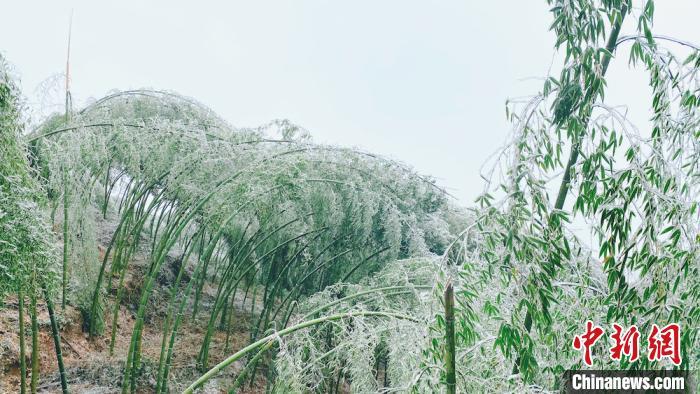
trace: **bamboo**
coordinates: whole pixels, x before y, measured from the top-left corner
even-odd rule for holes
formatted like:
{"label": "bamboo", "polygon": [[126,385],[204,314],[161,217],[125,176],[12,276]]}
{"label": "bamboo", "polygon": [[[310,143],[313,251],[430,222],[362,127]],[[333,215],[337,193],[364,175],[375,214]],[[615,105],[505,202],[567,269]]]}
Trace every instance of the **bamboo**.
{"label": "bamboo", "polygon": [[170,301],[168,309],[168,313],[163,328],[163,337],[161,343],[161,349],[159,357],[158,372],[156,383],[156,393],[160,393],[160,388],[164,385],[163,380],[165,359],[168,335],[174,318],[176,303],[176,298],[184,272],[185,272],[190,255],[194,249],[194,242],[191,241],[198,236],[196,235],[189,239],[185,245],[181,258],[178,273],[172,287],[170,294]]}
{"label": "bamboo", "polygon": [[62,293],[61,304],[62,310],[65,310],[66,304],[66,298],[68,279],[69,242],[69,211],[68,206],[69,202],[66,170],[64,168],[64,182],[63,205],[63,253],[62,276]]}
{"label": "bamboo", "polygon": [[378,288],[360,292],[341,298],[319,307],[303,316],[302,319],[307,319],[312,317],[324,310],[341,303],[356,298],[366,295],[381,292],[395,290],[406,290],[404,291],[397,292],[393,294],[398,294],[413,293],[413,290],[417,290],[419,289],[424,290],[433,288],[432,286],[422,285],[418,285],[416,286],[393,286]]}
{"label": "bamboo", "polygon": [[190,385],[182,394],[189,394],[193,393],[195,389],[199,387],[229,365],[259,347],[266,344],[271,341],[276,342],[279,338],[299,330],[312,326],[326,322],[339,320],[345,318],[349,318],[357,316],[372,316],[393,318],[418,322],[415,318],[405,315],[389,312],[360,311],[356,312],[349,312],[327,316],[303,322],[267,336],[247,346],[231,356],[227,358],[212,368]]}
{"label": "bamboo", "polygon": [[[129,264],[132,256],[138,246],[139,235],[152,209],[157,205],[156,201],[160,198],[161,194],[158,194],[146,210],[146,212],[141,214],[141,217],[131,232],[131,236],[130,238],[128,233],[125,235],[127,239],[131,238],[134,240],[129,244],[129,249],[124,257],[119,260],[124,262],[121,270],[113,309],[111,330],[110,349],[110,355],[113,355],[113,351],[116,341],[116,333],[118,317],[119,312],[124,290],[124,283]],[[121,244],[114,253],[121,256],[122,246]],[[112,266],[118,261],[113,259]],[[142,212],[141,208],[139,211]]]}
{"label": "bamboo", "polygon": [[23,284],[20,283],[18,287],[19,320],[19,330],[20,352],[20,394],[26,394],[26,376],[27,372],[26,367],[26,354],[25,333],[25,329],[24,325],[25,321],[24,314],[24,303]]}
{"label": "bamboo", "polygon": [[258,320],[258,322],[255,326],[255,334],[266,329],[270,321],[270,313],[274,305],[274,301],[280,289],[281,279],[286,278],[285,274],[292,264],[307,247],[323,235],[328,228],[325,227],[317,230],[320,233],[310,240],[302,247],[297,250],[292,257],[287,260],[277,274],[274,283],[272,284],[270,292],[266,296],[264,305]]}
{"label": "bamboo", "polygon": [[385,247],[372,254],[368,257],[364,259],[357,264],[345,275],[341,281],[342,282],[346,282],[355,271],[361,266],[368,261],[386,251],[392,248],[390,247]]}
{"label": "bamboo", "polygon": [[[282,302],[278,308],[273,319],[274,320],[285,304],[291,299],[294,294],[298,292],[303,284],[313,275],[320,270],[344,255],[350,253],[354,249],[348,249],[335,255],[325,262],[317,266],[312,270],[305,275],[302,279],[296,282],[296,283]],[[289,306],[285,316],[283,327],[286,327],[287,322],[293,308],[294,301],[289,302]]]}
{"label": "bamboo", "polygon": [[110,177],[111,163],[111,159],[107,166],[104,187],[104,198],[102,208],[103,219],[107,219],[107,213],[111,190],[109,186],[110,186]]}
{"label": "bamboo", "polygon": [[[232,264],[224,273],[220,282],[211,315],[207,327],[207,331],[198,358],[199,365],[206,369],[206,364],[208,357],[208,349],[213,331],[213,325],[221,308],[221,302],[222,296],[227,297],[236,290],[239,283],[249,273],[252,268],[257,268],[259,262],[285,244],[300,238],[308,234],[307,233],[286,241],[267,252],[247,267],[239,276],[235,283],[231,286],[229,279],[233,279],[233,275],[237,272],[232,268],[237,267],[238,264]],[[257,234],[261,234],[262,226],[255,233],[238,252],[234,261],[243,262],[264,242],[271,238],[275,234],[291,224],[300,220],[310,214],[292,220],[279,226],[269,233],[260,241],[255,244],[252,248],[248,249],[245,255],[239,259],[242,253]],[[204,255],[210,256],[213,249],[211,245]],[[255,293],[253,297],[252,309],[255,305]]]}
{"label": "bamboo", "polygon": [[446,386],[447,394],[456,394],[456,388],[455,359],[456,354],[455,345],[454,312],[454,292],[452,283],[448,283],[444,293],[445,324],[446,326],[445,336],[446,344],[444,359],[445,364]]}
{"label": "bamboo", "polygon": [[[96,319],[97,311],[100,301],[100,295],[105,272],[111,249],[115,246],[115,242],[126,220],[126,215],[123,214],[113,236],[105,252],[102,264],[101,264],[93,296],[93,300],[90,309],[89,335],[93,337],[97,335]],[[160,176],[157,181],[160,181],[167,176],[168,172],[166,172]],[[141,195],[145,195],[150,188],[148,187],[141,191],[140,190]],[[128,208],[127,213],[133,210],[133,205]],[[149,186],[154,187],[156,183],[154,182]]]}
{"label": "bamboo", "polygon": [[60,380],[63,394],[68,394],[69,392],[66,377],[66,373],[63,362],[61,347],[59,327],[58,326],[54,311],[53,302],[45,285],[43,287],[44,296],[50,320],[52,334],[59,371]]}
{"label": "bamboo", "polygon": [[[37,303],[34,284],[36,279],[34,278],[32,282],[32,292],[30,296],[31,329],[32,333],[32,350],[31,359],[32,369],[30,385],[30,390],[32,394],[37,393],[37,388],[39,376],[39,349],[38,338],[39,332],[37,310]],[[36,276],[36,272],[34,272],[34,276]]]}
{"label": "bamboo", "polygon": [[168,250],[170,250],[193,217],[201,208],[213,195],[219,188],[216,188],[202,199],[200,199],[188,213],[186,207],[177,210],[180,211],[173,223],[162,236],[157,250],[152,259],[151,269],[145,281],[140,300],[133,332],[128,352],[122,386],[122,394],[135,390],[135,370],[140,364],[139,344],[141,336],[147,304],[152,290],[156,275],[165,259]]}
{"label": "bamboo", "polygon": [[[216,320],[221,309],[221,303],[220,298],[216,302],[210,318],[205,337],[198,359],[199,359],[198,365],[206,370],[208,361],[208,353],[210,344],[213,334]],[[294,237],[286,240],[276,246],[258,259],[252,264],[248,266],[235,282],[224,295],[225,298],[232,293],[237,287],[240,282],[250,270],[257,267],[258,263],[262,261],[282,247],[288,244],[304,237],[318,230],[312,230]]]}
{"label": "bamboo", "polygon": [[233,386],[227,391],[230,393],[235,393],[239,387],[243,384],[246,378],[251,371],[257,364],[260,358],[270,349],[271,349],[276,342],[274,341],[270,341],[260,349],[256,355],[247,363],[245,368],[239,374],[234,382]]}
{"label": "bamboo", "polygon": [[[568,194],[571,180],[571,173],[573,168],[577,162],[580,151],[580,136],[577,136],[572,144],[569,158],[565,167],[561,184],[555,201],[554,210],[562,210]],[[607,53],[603,57],[602,63],[601,78],[605,75],[611,59],[611,55],[614,51],[617,45],[617,40],[627,12],[627,7],[626,3],[621,6],[620,16],[615,22],[611,30],[606,46]],[[525,314],[524,326],[527,333],[531,332],[532,324],[532,316],[529,310]],[[513,374],[519,374],[520,357],[518,356],[513,367]],[[590,110],[589,110],[583,123],[583,130],[586,130],[590,117]],[[597,90],[587,92],[587,99],[591,99],[595,98],[597,94]]]}

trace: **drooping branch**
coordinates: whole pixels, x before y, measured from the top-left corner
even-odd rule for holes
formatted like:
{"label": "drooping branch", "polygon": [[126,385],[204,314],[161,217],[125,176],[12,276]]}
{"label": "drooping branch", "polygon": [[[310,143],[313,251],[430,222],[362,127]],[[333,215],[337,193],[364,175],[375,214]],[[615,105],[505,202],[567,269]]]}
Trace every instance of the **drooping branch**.
{"label": "drooping branch", "polygon": [[[586,131],[591,114],[592,107],[590,104],[588,111],[584,116],[579,135],[574,135],[571,147],[571,151],[564,170],[562,179],[554,206],[555,211],[562,210],[564,206],[569,190],[571,181],[572,170],[577,163],[581,147],[581,141]],[[602,60],[601,67],[601,78],[604,77],[609,65],[612,55],[615,50],[622,25],[628,10],[626,1],[621,7],[620,12],[613,25],[605,47],[606,51]],[[602,89],[602,84],[595,84],[593,88],[589,89],[586,94],[584,101],[593,101],[598,95],[598,89]],[[525,316],[524,323],[524,327],[527,334],[531,331],[533,320],[530,310],[528,309]],[[518,355],[513,368],[513,374],[518,374],[521,359]]]}
{"label": "drooping branch", "polygon": [[326,316],[311,320],[305,321],[293,326],[284,329],[276,333],[267,336],[247,346],[224,360],[212,368],[194,382],[184,390],[183,394],[191,394],[197,388],[216,375],[222,370],[240,358],[271,341],[278,341],[283,337],[296,331],[326,322],[361,316],[370,316],[399,319],[418,322],[414,317],[390,312],[360,311],[356,311]]}

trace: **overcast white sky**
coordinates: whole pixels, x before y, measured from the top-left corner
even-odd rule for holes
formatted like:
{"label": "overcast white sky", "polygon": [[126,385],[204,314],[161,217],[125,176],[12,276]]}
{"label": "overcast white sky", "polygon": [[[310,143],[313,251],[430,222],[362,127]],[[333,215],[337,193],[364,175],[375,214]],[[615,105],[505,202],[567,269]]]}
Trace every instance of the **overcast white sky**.
{"label": "overcast white sky", "polygon": [[[274,119],[285,118],[308,129],[318,142],[356,146],[406,162],[422,173],[432,175],[466,206],[483,190],[478,168],[505,140],[509,130],[503,106],[507,98],[537,93],[542,83],[531,78],[545,76],[552,62],[554,37],[548,28],[552,21],[545,0],[479,1],[319,1],[303,0],[271,1],[31,1],[1,1],[0,50],[15,67],[26,95],[31,95],[39,83],[54,74],[64,72],[69,15],[74,11],[71,61],[73,94],[77,101],[104,95],[108,90],[147,87],[173,90],[203,102],[236,126],[257,126]],[[647,82],[642,73],[627,71],[627,47],[609,71],[608,104],[628,104],[632,118],[643,123],[647,116]],[[700,0],[657,0],[655,32],[700,43]]]}

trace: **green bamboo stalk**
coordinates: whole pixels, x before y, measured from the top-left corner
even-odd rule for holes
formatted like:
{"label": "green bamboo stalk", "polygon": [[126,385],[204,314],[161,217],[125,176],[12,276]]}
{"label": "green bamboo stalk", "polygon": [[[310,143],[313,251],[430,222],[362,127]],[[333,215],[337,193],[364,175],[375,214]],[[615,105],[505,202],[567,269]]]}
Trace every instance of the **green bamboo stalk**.
{"label": "green bamboo stalk", "polygon": [[328,226],[317,230],[320,233],[304,244],[304,246],[299,248],[284,264],[277,274],[274,282],[271,287],[270,293],[266,295],[264,304],[255,329],[254,339],[259,331],[266,329],[270,321],[270,313],[274,305],[274,301],[279,291],[281,280],[286,277],[285,274],[292,264],[310,244],[322,236],[328,229]]}
{"label": "green bamboo stalk", "polygon": [[[123,261],[120,273],[116,297],[115,298],[112,316],[110,347],[110,355],[113,355],[113,351],[116,341],[116,334],[118,317],[124,290],[124,282],[131,258],[138,246],[139,235],[151,211],[157,204],[151,204],[145,213],[141,215],[141,219],[137,223],[131,233],[131,238],[127,233],[126,238],[129,239],[129,238],[133,239],[127,252],[121,260]],[[121,257],[122,246],[118,246],[114,256],[118,253]],[[113,259],[112,265],[115,266],[115,259]],[[159,193],[158,197],[154,198],[154,202],[160,195]]]}
{"label": "green bamboo stalk", "polygon": [[150,271],[144,283],[136,319],[128,352],[122,386],[122,394],[135,390],[136,369],[139,367],[140,361],[139,346],[146,308],[152,290],[156,275],[166,256],[167,252],[175,243],[186,226],[194,216],[195,214],[213,194],[213,191],[205,198],[201,199],[197,205],[188,213],[184,207],[181,213],[177,215],[175,220],[162,236],[157,250],[153,257]]}
{"label": "green bamboo stalk", "polygon": [[433,286],[421,285],[412,286],[408,285],[404,285],[400,286],[392,286],[372,289],[360,292],[341,298],[319,307],[308,313],[302,317],[302,321],[311,318],[317,314],[333,306],[355,298],[361,297],[370,294],[387,291],[398,290],[407,290],[405,291],[397,292],[393,294],[413,293],[416,289],[424,290],[431,289]]}
{"label": "green bamboo stalk", "polygon": [[342,282],[346,282],[355,271],[361,266],[368,261],[382,253],[392,248],[390,247],[385,247],[372,254],[368,257],[361,261],[357,264],[345,275],[341,281]]}
{"label": "green bamboo stalk", "polygon": [[[130,390],[133,394],[136,388],[136,383],[137,373],[140,368],[142,333],[144,321],[145,311],[154,283],[156,276],[166,257],[167,251],[171,249],[188,223],[194,215],[194,212],[190,212],[185,218],[187,220],[180,220],[184,217],[178,214],[171,226],[169,222],[159,243],[158,250],[153,254],[148,272],[142,292],[136,321],[132,335],[128,352],[122,388],[122,392],[125,393]],[[178,211],[183,214],[187,212],[185,207]]]}
{"label": "green bamboo stalk", "polygon": [[106,173],[104,187],[104,198],[102,208],[103,219],[107,219],[107,213],[111,190],[109,186],[110,186],[110,178],[111,162],[111,158],[108,163]]}
{"label": "green bamboo stalk", "polygon": [[133,190],[132,185],[135,181],[135,179],[131,178],[124,189],[122,196],[119,201],[118,213],[119,212],[123,212],[124,207],[132,193],[131,193]]}
{"label": "green bamboo stalk", "polygon": [[218,236],[215,242],[211,242],[211,251],[207,257],[203,261],[203,268],[198,276],[191,279],[195,281],[195,296],[193,305],[192,318],[193,322],[195,320],[198,312],[198,308],[204,286],[206,279],[206,275],[209,265],[211,258],[211,253],[215,248],[219,240]]}
{"label": "green bamboo stalk", "polygon": [[196,234],[186,242],[180,261],[180,267],[170,293],[170,301],[168,309],[168,313],[163,328],[163,336],[161,344],[161,349],[159,357],[158,372],[156,383],[156,393],[160,393],[160,388],[164,385],[163,380],[165,357],[167,345],[167,340],[171,325],[174,319],[177,295],[183,275],[185,271],[190,255],[194,249],[194,242],[191,241],[198,236]]}
{"label": "green bamboo stalk", "polygon": [[[174,350],[174,346],[178,329],[184,315],[184,309],[187,302],[193,286],[193,282],[191,279],[188,283],[183,296],[181,299],[177,314],[172,328],[168,345],[167,355],[165,359],[161,381],[161,392],[166,394],[167,390],[168,379],[170,367]],[[195,275],[199,268],[198,264],[195,269]]]}
{"label": "green bamboo stalk", "polygon": [[166,227],[168,222],[170,222],[169,216],[174,209],[174,202],[171,202],[164,204],[164,205],[161,211],[157,216],[158,217],[154,229],[152,226],[151,230],[152,234],[151,235],[152,242],[151,243],[151,253],[155,250],[158,239],[158,233],[163,223],[163,219],[166,218]]}
{"label": "green bamboo stalk", "polygon": [[[233,181],[245,172],[245,169],[223,179],[216,184],[209,193],[179,209],[175,219],[166,232],[161,238],[158,249],[153,258],[152,268],[147,278],[142,292],[131,341],[127,355],[122,387],[122,394],[135,390],[135,378],[131,372],[138,366],[140,358],[138,347],[141,337],[146,307],[151,294],[155,276],[163,262],[168,250],[170,250],[186,227],[210,199],[227,184]],[[250,168],[254,168],[269,160],[275,159],[287,155],[307,151],[309,148],[299,148],[277,153],[250,164]]]}
{"label": "green bamboo stalk", "polygon": [[[115,246],[112,255],[112,260],[111,260],[109,273],[107,279],[107,295],[112,294],[113,288],[113,279],[116,272],[121,269],[122,253],[124,249],[121,245],[127,241],[127,235],[125,235],[126,229],[130,226],[131,216],[124,222],[125,226],[116,230],[113,236],[113,243]],[[109,245],[108,250],[109,252]]]}
{"label": "green bamboo stalk", "polygon": [[[285,304],[289,303],[288,312],[282,316],[291,316],[292,305],[294,305],[294,302],[289,302],[292,298],[293,296],[297,294],[303,284],[313,275],[321,269],[327,266],[339,258],[353,251],[353,249],[348,249],[335,255],[325,262],[317,266],[307,273],[305,275],[301,280],[296,281],[296,283],[285,298],[281,303],[274,315],[273,320],[277,319],[275,318],[283,308]],[[288,317],[284,321],[283,327],[286,327]]]}
{"label": "green bamboo stalk", "polygon": [[[190,280],[181,299],[172,329],[167,349],[167,355],[163,361],[162,356],[159,362],[159,375],[160,389],[157,393],[161,392],[163,393],[167,392],[167,383],[172,356],[177,332],[184,314],[184,308],[187,303],[192,288],[195,282],[194,280]],[[207,254],[207,250],[202,254],[204,239],[204,233],[202,230],[200,233],[201,244],[199,248],[200,252],[199,259],[201,263],[203,256]],[[195,267],[195,271],[193,274],[193,278],[198,277],[202,264],[198,264]],[[174,291],[171,295],[171,307],[175,304],[175,295]],[[184,261],[180,271],[179,276],[184,268]],[[193,246],[188,253],[191,253],[195,248]],[[172,321],[172,318],[168,318]],[[164,337],[166,334],[164,331]]]}
{"label": "green bamboo stalk", "polygon": [[254,316],[257,297],[257,292],[258,286],[256,282],[255,284],[255,273],[252,280],[253,284],[253,291],[251,301],[251,305],[250,316]]}
{"label": "green bamboo stalk", "polygon": [[454,292],[452,283],[448,283],[444,293],[445,325],[446,326],[445,337],[446,343],[444,359],[445,364],[446,390],[447,394],[456,394],[456,380],[455,365],[456,353],[455,349],[454,306]]}
{"label": "green bamboo stalk", "polygon": [[110,329],[110,340],[109,353],[111,357],[114,353],[114,349],[116,341],[117,326],[118,318],[120,307],[120,301],[122,297],[123,289],[123,284],[125,276],[126,269],[124,269],[120,275],[117,293],[116,298],[114,304],[112,316],[112,321]]}
{"label": "green bamboo stalk", "polygon": [[415,318],[406,315],[390,312],[366,311],[359,311],[355,312],[349,312],[327,316],[303,322],[267,336],[247,346],[231,356],[227,358],[212,368],[190,385],[182,394],[189,394],[193,393],[195,389],[199,387],[229,365],[249,353],[263,345],[265,345],[269,342],[275,342],[280,338],[296,331],[325,322],[332,321],[359,316],[371,316],[393,318],[418,322]]}
{"label": "green bamboo stalk", "polygon": [[53,302],[50,297],[46,286],[44,284],[43,287],[44,296],[50,320],[52,333],[59,372],[60,380],[63,394],[69,394],[66,376],[66,372],[64,367],[61,346],[59,329],[55,315],[53,306]]}
{"label": "green bamboo stalk", "polygon": [[[580,152],[581,136],[576,136],[572,144],[569,158],[565,167],[561,184],[555,201],[554,210],[562,210],[566,200],[570,187],[572,170],[577,163]],[[607,70],[611,59],[611,54],[615,51],[619,34],[627,12],[627,4],[623,3],[620,13],[620,17],[616,19],[613,25],[605,48],[607,52],[604,56],[602,62],[601,78],[605,76]],[[529,310],[525,314],[524,327],[527,333],[531,332],[532,324],[532,316]],[[590,108],[584,118],[582,130],[586,131],[592,110]],[[589,101],[595,98],[598,92],[597,89],[587,93],[585,101]],[[513,368],[513,374],[519,374],[520,357],[518,355]]]}
{"label": "green bamboo stalk", "polygon": [[26,376],[27,372],[26,367],[26,354],[25,333],[24,302],[23,285],[21,282],[18,287],[19,320],[20,360],[20,394],[26,394]]}
{"label": "green bamboo stalk", "polygon": [[[134,202],[139,206],[135,211],[131,211],[125,212],[126,218],[122,230],[116,240],[115,244],[115,248],[109,274],[107,288],[107,293],[110,294],[112,290],[112,282],[114,275],[117,270],[122,270],[122,276],[127,269],[132,256],[139,244],[140,236],[142,230],[150,215],[154,215],[158,208],[161,201],[162,193],[158,193],[152,198],[151,202],[148,206],[144,205],[148,198],[148,194],[143,195],[140,199]],[[130,247],[126,253],[125,250],[126,246]],[[120,299],[115,303],[119,305]]]}
{"label": "green bamboo stalk", "polygon": [[[208,343],[211,335],[210,331],[212,323],[220,309],[220,299],[224,293],[227,297],[231,292],[231,288],[229,280],[235,275],[237,267],[248,259],[249,256],[261,245],[279,231],[309,215],[296,218],[274,229],[252,247],[247,247],[256,239],[257,235],[262,234],[263,225],[248,239],[244,245],[238,252],[223,274],[218,287],[214,305],[208,326],[207,332],[198,359],[201,359],[201,354],[206,352],[205,347],[208,347]],[[258,266],[258,262],[267,256],[277,248],[264,254],[244,271],[239,277],[238,281],[232,286],[234,295],[238,284],[246,275],[250,270],[250,268]],[[204,255],[207,256],[211,253],[209,247]],[[253,300],[252,308],[255,305]]]}
{"label": "green bamboo stalk", "polygon": [[[114,246],[119,234],[127,219],[128,213],[135,209],[132,204],[122,216],[113,236],[105,252],[102,264],[99,271],[98,276],[93,295],[93,300],[90,309],[89,335],[93,337],[97,335],[96,318],[97,320],[97,308],[99,307],[100,299],[100,295],[102,288],[102,284],[107,264],[111,250]],[[155,186],[156,183],[154,183],[140,191],[140,195],[145,195],[151,187]],[[157,181],[164,179],[168,172],[165,172]]]}
{"label": "green bamboo stalk", "polygon": [[[36,394],[39,376],[39,349],[38,338],[39,332],[37,308],[36,289],[34,285],[36,279],[34,278],[32,282],[32,291],[30,297],[31,330],[32,338],[32,350],[31,359],[32,369],[30,385],[30,390],[32,394]],[[36,276],[36,272],[34,272],[34,277]]]}
{"label": "green bamboo stalk", "polygon": [[[223,273],[219,282],[215,299],[215,305],[221,296],[224,290],[228,280],[235,274],[238,264],[242,264],[258,247],[278,232],[295,222],[301,220],[301,218],[297,218],[286,223],[276,228],[267,234],[263,239],[259,241],[251,248],[249,246],[256,241],[258,236],[263,233],[266,225],[272,216],[272,214],[261,221],[259,228],[245,242],[238,250],[235,256],[230,261]],[[260,194],[263,194],[282,186],[276,186]],[[225,221],[227,223],[235,216],[233,215]],[[239,242],[246,236],[244,231]],[[246,231],[251,223],[249,221],[246,227]],[[285,212],[286,208],[279,212],[281,214]],[[246,205],[253,201],[251,199]],[[220,226],[221,229],[226,226]]]}
{"label": "green bamboo stalk", "polygon": [[[250,328],[248,330],[248,335],[252,344],[257,338],[257,331],[259,328],[257,324],[255,324],[253,318],[251,318]],[[251,383],[255,380],[255,376],[257,373],[257,361],[255,365],[249,366],[254,370],[250,378]],[[253,303],[251,307],[250,316],[255,316],[255,304]],[[259,271],[263,271],[259,268],[252,273],[253,280],[257,277]],[[253,290],[253,298],[257,297],[256,293],[258,289],[257,285]],[[261,315],[265,310],[265,302],[263,298],[263,308],[260,313]],[[267,323],[264,324],[267,325]]]}
{"label": "green bamboo stalk", "polygon": [[68,271],[69,249],[69,210],[68,203],[69,205],[68,191],[67,176],[64,168],[64,182],[63,205],[63,253],[62,276],[62,297],[61,304],[62,310],[65,310],[66,304],[66,297],[68,281]]}
{"label": "green bamboo stalk", "polygon": [[[228,318],[225,327],[226,336],[224,348],[224,352],[227,353],[230,351],[230,338],[232,330],[233,318],[235,314],[235,302],[231,302],[230,309],[231,309],[228,314]],[[232,298],[235,301],[235,292]],[[244,302],[241,306],[244,307]]]}
{"label": "green bamboo stalk", "polygon": [[[208,361],[208,354],[209,348],[214,331],[215,323],[221,308],[222,301],[216,300],[209,322],[201,350],[198,358],[200,367],[206,369]],[[237,287],[241,281],[250,270],[257,267],[259,263],[275,252],[280,248],[318,230],[312,230],[286,240],[276,246],[271,250],[256,260],[256,262],[248,266],[235,282],[224,295],[225,297],[231,294]]]}
{"label": "green bamboo stalk", "polygon": [[157,252],[151,260],[146,281],[142,294],[137,319],[132,336],[127,361],[128,368],[125,372],[125,382],[130,373],[129,385],[123,385],[123,393],[128,387],[133,394],[136,389],[137,372],[140,370],[141,362],[142,332],[144,323],[145,309],[157,275],[167,255],[167,253],[177,241],[187,225],[192,219],[196,212],[192,211],[183,220],[183,214],[188,213],[187,208],[183,207],[179,212],[171,223],[170,218],[172,210],[167,213],[166,228],[162,236]]}
{"label": "green bamboo stalk", "polygon": [[228,390],[228,393],[236,393],[238,388],[243,384],[246,378],[257,364],[260,358],[270,349],[271,349],[276,342],[274,341],[270,341],[260,349],[256,355],[247,363],[243,371],[241,371],[234,382],[233,386]]}
{"label": "green bamboo stalk", "polygon": [[[223,291],[225,291],[225,286],[230,278],[232,278],[240,264],[246,261],[254,251],[258,249],[261,245],[283,229],[300,220],[313,214],[307,214],[307,215],[293,219],[275,228],[259,241],[256,241],[258,236],[262,234],[265,227],[270,217],[266,218],[265,220],[251,237],[243,245],[236,254],[222,276],[217,289],[217,294],[215,300],[219,300]],[[249,246],[254,242],[257,242],[251,247]]]}
{"label": "green bamboo stalk", "polygon": [[[222,308],[222,312],[219,321],[218,328],[220,331],[225,330],[229,315],[229,301],[232,297],[231,298],[230,296],[225,298],[224,303]],[[231,304],[233,304],[233,301],[231,301]]]}

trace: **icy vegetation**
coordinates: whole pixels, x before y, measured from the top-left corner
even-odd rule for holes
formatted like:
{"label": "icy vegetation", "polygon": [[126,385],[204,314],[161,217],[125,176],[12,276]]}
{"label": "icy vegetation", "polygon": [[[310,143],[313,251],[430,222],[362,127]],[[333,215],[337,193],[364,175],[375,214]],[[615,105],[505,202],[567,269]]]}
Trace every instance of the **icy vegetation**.
{"label": "icy vegetation", "polygon": [[[457,230],[466,224],[465,213],[456,208],[438,186],[401,164],[357,150],[314,144],[307,132],[282,120],[257,129],[234,129],[198,103],[168,92],[142,90],[115,93],[73,114],[69,124],[62,114],[48,120],[31,140],[31,149],[44,172],[45,187],[54,197],[52,211],[64,210],[66,263],[80,278],[73,277],[73,300],[83,311],[92,335],[100,335],[106,314],[116,321],[125,272],[143,231],[149,233],[152,260],[142,297],[124,382],[128,386],[130,370],[140,361],[138,345],[150,292],[168,252],[174,248],[182,250],[182,273],[191,268],[193,277],[182,292],[177,291],[180,278],[173,288],[170,313],[162,335],[173,338],[169,349],[163,348],[158,376],[168,377],[167,359],[176,336],[180,310],[192,299],[195,317],[208,323],[198,362],[203,371],[209,366],[208,352],[212,336],[226,316],[236,292],[253,293],[262,285],[263,306],[250,332],[253,340],[270,328],[286,324],[299,300],[338,282],[354,282],[393,261],[413,256],[441,255]],[[94,208],[106,213],[110,204],[117,204],[121,219],[103,261],[97,261],[94,251]],[[216,300],[204,318],[198,305],[205,281],[217,285]],[[104,286],[117,292],[113,313],[104,313]]]}
{"label": "icy vegetation", "polygon": [[[683,362],[610,360],[605,340],[596,345],[592,369],[698,368],[700,311],[700,211],[700,54],[693,44],[652,34],[653,1],[634,7],[627,1],[551,1],[557,45],[565,61],[559,76],[548,75],[539,94],[507,107],[514,129],[509,143],[487,169],[485,190],[471,209],[460,209],[444,190],[406,165],[360,150],[315,143],[308,131],[282,119],[254,129],[233,127],[197,101],[170,92],[151,90],[117,91],[78,110],[53,115],[33,131],[24,131],[20,95],[4,64],[0,64],[0,268],[0,295],[16,293],[21,317],[25,296],[30,300],[29,314],[35,324],[37,297],[77,306],[91,338],[107,337],[113,353],[129,268],[137,252],[148,256],[123,371],[121,391],[136,392],[147,360],[154,366],[154,392],[170,392],[173,351],[184,319],[202,328],[195,366],[203,376],[183,387],[191,393],[236,363],[238,375],[223,388],[234,391],[263,374],[272,392],[557,392],[564,370],[582,368],[581,354],[570,345],[587,320],[609,327],[615,322],[648,333],[654,324],[680,323]],[[653,115],[649,130],[636,128],[617,108],[603,102],[609,62],[622,60],[628,47],[630,65],[648,71]],[[158,359],[146,360],[141,347],[150,302],[167,262],[175,260],[176,274],[168,286]],[[233,316],[241,313],[240,298],[250,311],[249,345],[238,350],[229,347]],[[104,251],[96,248],[101,235],[95,221],[100,215],[117,217]],[[571,222],[583,223],[594,242],[585,242],[572,230]],[[231,357],[213,360],[212,348],[223,346]],[[621,36],[624,22],[637,26],[634,35]]]}

